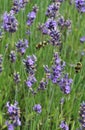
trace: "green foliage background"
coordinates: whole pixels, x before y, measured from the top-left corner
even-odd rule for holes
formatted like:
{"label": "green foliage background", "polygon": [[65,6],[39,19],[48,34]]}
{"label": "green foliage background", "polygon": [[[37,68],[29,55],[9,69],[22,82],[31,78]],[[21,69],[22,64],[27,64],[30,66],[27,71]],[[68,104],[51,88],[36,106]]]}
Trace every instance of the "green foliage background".
{"label": "green foliage background", "polygon": [[[54,85],[50,82],[49,83],[46,90],[44,91],[40,91],[36,96],[32,95],[27,87],[24,82],[26,80],[27,76],[25,71],[24,66],[22,63],[23,59],[26,58],[26,55],[30,55],[35,54],[37,57],[37,66],[36,77],[38,81],[34,84],[33,88],[35,89],[39,86],[39,82],[44,76],[44,72],[43,65],[46,65],[51,66],[52,59],[54,50],[55,51],[59,51],[58,50],[57,46],[56,48],[51,45],[48,45],[44,48],[39,49],[41,50],[36,50],[36,46],[39,42],[47,39],[47,37],[42,35],[38,30],[37,28],[39,23],[44,23],[47,19],[45,15],[46,10],[48,5],[51,3],[50,0],[30,0],[25,9],[26,10],[21,10],[16,16],[19,22],[18,31],[12,35],[9,34],[4,32],[3,38],[0,42],[0,52],[3,56],[3,66],[4,70],[3,71],[0,75],[0,130],[6,130],[7,128],[5,124],[7,118],[6,113],[6,108],[5,106],[7,101],[14,103],[16,92],[16,86],[13,80],[13,77],[11,73],[19,71],[21,79],[20,83],[17,87],[17,97],[16,97],[20,107],[21,111],[21,117],[22,125],[21,127],[17,127],[16,130],[60,130],[59,125],[62,120],[66,121],[70,128],[70,130],[74,130],[79,127],[79,111],[80,103],[85,100],[85,60],[85,56],[82,57],[82,68],[80,72],[81,73],[76,74],[74,69],[75,68],[70,66],[70,64],[75,64],[79,61],[81,57],[81,53],[84,49],[85,48],[85,44],[81,44],[80,41],[80,37],[85,35],[85,14],[80,14],[75,7],[75,5],[70,5],[68,0],[62,3],[61,7],[60,8],[60,12],[65,18],[70,19],[71,19],[72,23],[72,29],[70,33],[65,38],[63,34],[62,33],[62,38],[63,46],[62,50],[60,54],[61,57],[66,63],[65,71],[69,73],[69,77],[72,77],[73,81],[73,83],[71,87],[71,93],[68,95],[63,94],[59,88],[58,86]],[[27,38],[29,41],[29,48],[27,49],[26,53],[22,58],[21,56],[17,54],[17,61],[15,64],[11,64],[9,60],[8,59],[9,52],[5,47],[8,42],[10,45],[10,50],[14,50],[15,49],[14,44],[20,39],[24,39],[22,38]],[[38,12],[37,17],[30,29],[31,33],[30,38],[26,35],[27,26],[26,25],[27,15],[32,9],[32,8],[35,4],[39,7],[39,11]],[[12,4],[12,0],[0,0],[0,25],[2,22],[3,15],[5,11],[9,12],[11,8]],[[33,110],[33,105],[39,103],[40,103],[42,107],[42,113],[40,114],[36,114]],[[66,102],[62,105],[60,105],[60,100],[64,97]]]}

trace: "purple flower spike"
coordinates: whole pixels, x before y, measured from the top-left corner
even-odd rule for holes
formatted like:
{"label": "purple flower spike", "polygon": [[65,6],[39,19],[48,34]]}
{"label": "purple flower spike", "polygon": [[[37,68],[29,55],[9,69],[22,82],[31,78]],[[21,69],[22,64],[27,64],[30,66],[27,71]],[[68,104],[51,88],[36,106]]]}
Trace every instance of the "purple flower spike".
{"label": "purple flower spike", "polygon": [[30,75],[27,80],[26,83],[26,85],[30,88],[31,88],[33,84],[37,81],[35,77],[33,76],[35,75]]}
{"label": "purple flower spike", "polygon": [[45,27],[50,30],[55,29],[56,29],[57,24],[55,20],[49,19],[48,19],[45,24]]}
{"label": "purple flower spike", "polygon": [[28,2],[28,0],[19,0],[19,2],[20,8],[24,8]]}
{"label": "purple flower spike", "polygon": [[39,104],[35,104],[35,106],[33,108],[34,111],[38,113],[41,113],[42,109],[41,105]]}
{"label": "purple flower spike", "polygon": [[[15,101],[14,105],[12,104],[9,103],[11,102],[7,102],[6,107],[7,107],[7,111],[9,118],[6,123],[7,127],[8,125],[8,130],[14,130],[14,128],[21,125],[20,116],[20,108],[18,106],[18,102]],[[11,125],[10,123],[11,121]]]}
{"label": "purple flower spike", "polygon": [[12,124],[8,124],[8,130],[14,130],[14,125]]}
{"label": "purple flower spike", "polygon": [[22,40],[19,40],[16,44],[17,51],[22,55],[25,54],[26,50],[28,47],[28,40],[26,39]]}
{"label": "purple flower spike", "polygon": [[37,60],[36,56],[34,55],[30,56],[27,56],[26,61],[24,58],[23,62],[24,62],[27,73],[32,74],[30,75],[34,74],[35,70],[36,71],[35,67],[35,63]]}
{"label": "purple flower spike", "polygon": [[3,27],[5,31],[12,33],[16,32],[18,28],[17,29],[18,25],[18,22],[13,13],[13,11],[10,11],[10,13],[5,12],[3,18]]}
{"label": "purple flower spike", "polygon": [[85,102],[83,101],[80,106],[80,119],[79,120],[81,124],[82,130],[84,130],[85,128]]}
{"label": "purple flower spike", "polygon": [[85,13],[85,0],[75,0],[75,5],[79,12],[84,13]]}
{"label": "purple flower spike", "polygon": [[81,43],[85,42],[85,36],[84,36],[80,38],[80,41]]}
{"label": "purple flower spike", "polygon": [[52,79],[51,80],[53,84],[57,84],[60,88],[63,93],[65,94],[69,94],[71,91],[71,87],[70,87],[72,83],[72,79],[69,79],[68,74],[62,73],[64,72],[65,62],[60,59],[58,53],[56,52],[55,51],[54,56],[53,60],[54,58],[54,63],[51,68],[50,70],[47,65],[44,67],[46,75],[48,75],[46,77],[47,81],[48,79]]}
{"label": "purple flower spike", "polygon": [[13,64],[16,60],[16,55],[15,51],[11,51],[9,56],[10,58],[10,60]]}
{"label": "purple flower spike", "polygon": [[58,10],[59,10],[59,5],[57,3],[53,3],[50,5],[49,6],[46,12],[46,16],[50,17],[51,18],[55,18]]}
{"label": "purple flower spike", "polygon": [[37,6],[34,6],[31,12],[29,14],[28,12],[27,19],[28,17],[27,21],[27,25],[30,26],[31,26],[34,21],[36,17],[36,14],[38,10]]}
{"label": "purple flower spike", "polygon": [[11,9],[15,15],[16,14],[19,12],[20,8],[19,2],[16,0],[14,0],[13,3],[13,5]]}
{"label": "purple flower spike", "polygon": [[71,88],[70,87],[72,83],[72,79],[70,79],[68,78],[68,74],[65,74],[63,78],[61,78],[58,84],[59,84],[60,88],[65,94],[69,94],[71,92]]}
{"label": "purple flower spike", "polygon": [[46,88],[46,86],[48,82],[43,80],[46,80],[43,78],[40,82],[38,89],[39,90],[45,90]]}
{"label": "purple flower spike", "polygon": [[60,128],[63,130],[69,130],[69,128],[65,121],[61,121]]}
{"label": "purple flower spike", "polygon": [[25,7],[28,2],[28,0],[14,0],[13,3],[12,9],[11,9],[15,15],[16,14],[21,10],[19,9],[21,9]]}

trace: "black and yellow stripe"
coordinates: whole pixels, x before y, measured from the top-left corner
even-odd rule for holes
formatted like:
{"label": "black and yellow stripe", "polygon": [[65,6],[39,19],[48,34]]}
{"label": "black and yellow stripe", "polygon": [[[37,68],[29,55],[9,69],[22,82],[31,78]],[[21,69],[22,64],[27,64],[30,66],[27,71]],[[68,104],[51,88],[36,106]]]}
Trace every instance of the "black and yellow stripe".
{"label": "black and yellow stripe", "polygon": [[82,66],[81,62],[78,62],[75,67],[75,71],[76,73],[80,72],[80,71],[82,67]]}
{"label": "black and yellow stripe", "polygon": [[48,42],[47,41],[44,41],[40,42],[40,43],[36,45],[36,49],[39,49],[46,46],[47,44],[48,46]]}

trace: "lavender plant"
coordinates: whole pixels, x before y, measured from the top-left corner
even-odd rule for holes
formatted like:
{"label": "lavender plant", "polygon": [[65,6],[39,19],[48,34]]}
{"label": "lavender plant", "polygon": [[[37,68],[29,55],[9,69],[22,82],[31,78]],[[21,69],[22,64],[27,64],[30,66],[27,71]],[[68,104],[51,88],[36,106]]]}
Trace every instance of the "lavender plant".
{"label": "lavender plant", "polygon": [[[85,52],[84,47],[85,49],[84,40],[85,42],[84,31],[85,26],[84,23],[85,19],[84,12],[84,8],[85,4],[84,0],[50,0],[38,1],[26,0],[0,0],[0,18],[1,16],[0,25],[0,130],[22,130],[57,130],[84,130],[85,126],[84,116],[85,102],[81,102],[85,100],[84,90],[85,88],[85,73],[85,59],[84,61]],[[82,68],[80,72],[75,74],[75,67],[77,63],[82,64]],[[47,46],[43,47],[40,49],[36,49],[36,45],[40,45],[39,43],[45,42]],[[79,66],[76,68],[79,69]]]}

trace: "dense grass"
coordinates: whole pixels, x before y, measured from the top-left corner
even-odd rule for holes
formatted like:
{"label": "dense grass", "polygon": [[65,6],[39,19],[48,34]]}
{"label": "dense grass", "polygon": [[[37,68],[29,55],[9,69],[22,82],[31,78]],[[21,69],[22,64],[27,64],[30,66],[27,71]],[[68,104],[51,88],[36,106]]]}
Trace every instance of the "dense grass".
{"label": "dense grass", "polygon": [[[45,74],[44,73],[43,65],[46,65],[51,66],[51,62],[53,57],[53,53],[54,51],[58,51],[58,48],[51,45],[47,45],[44,49],[42,47],[40,50],[36,50],[36,44],[42,41],[47,39],[47,37],[43,36],[42,36],[41,32],[39,32],[37,28],[39,23],[44,23],[46,19],[45,12],[47,7],[50,3],[50,1],[48,0],[42,0],[44,1],[36,0],[30,0],[28,4],[26,6],[25,10],[21,10],[16,16],[19,22],[18,31],[12,35],[6,32],[4,32],[4,36],[0,42],[0,52],[3,56],[3,66],[4,70],[3,71],[0,75],[0,130],[6,130],[7,128],[5,124],[7,118],[6,107],[5,107],[7,100],[14,104],[15,98],[19,102],[19,106],[21,110],[21,120],[22,124],[21,126],[16,128],[16,130],[60,130],[59,126],[61,121],[65,120],[69,126],[69,130],[74,130],[80,126],[79,121],[79,112],[80,104],[85,98],[84,89],[85,91],[85,73],[84,75],[85,69],[85,62],[84,57],[83,55],[82,62],[82,70],[78,73],[76,75],[74,67],[71,67],[70,64],[75,64],[80,61],[81,55],[82,50],[84,50],[85,45],[80,43],[80,37],[84,35],[85,33],[85,14],[80,14],[76,9],[74,4],[70,6],[69,1],[67,1],[63,2],[60,9],[60,12],[63,16],[72,20],[72,29],[70,33],[64,38],[64,35],[62,34],[63,43],[63,47],[61,53],[60,52],[61,59],[65,61],[66,63],[65,71],[69,73],[69,77],[73,78],[73,83],[71,87],[71,93],[68,95],[63,94],[59,88],[59,87],[49,82],[46,90],[44,91],[39,91],[36,95],[32,95],[30,91],[27,87],[24,82],[26,80],[27,76],[26,72],[22,63],[22,60],[27,57],[25,56],[35,54],[37,58],[37,69],[36,74],[37,82],[32,87],[36,90],[38,86],[40,81]],[[5,48],[5,46],[8,42],[10,45],[10,50],[14,50],[15,48],[14,46],[17,41],[23,38],[27,38],[29,41],[29,47],[26,52],[26,54],[21,57],[17,53],[17,59],[16,63],[12,64],[11,64],[9,60],[8,61],[9,50]],[[30,29],[31,33],[30,38],[26,35],[27,25],[26,26],[27,15],[32,9],[32,8],[35,4],[38,5],[39,9],[38,14],[37,12],[37,17]],[[0,0],[0,25],[2,22],[3,13],[6,11],[8,12],[11,8],[12,4],[11,0]],[[15,72],[15,71],[20,73],[20,75],[21,81],[17,87],[15,83],[14,83],[13,79],[13,75],[11,73]],[[33,111],[33,106],[38,103],[42,105],[42,110],[41,114],[38,114]],[[61,98],[64,98],[65,100],[64,104],[62,106],[60,103]],[[16,88],[18,89],[16,95]]]}

